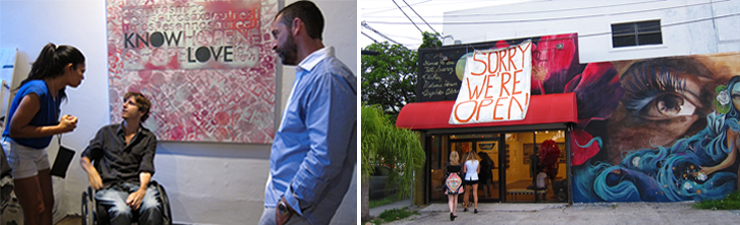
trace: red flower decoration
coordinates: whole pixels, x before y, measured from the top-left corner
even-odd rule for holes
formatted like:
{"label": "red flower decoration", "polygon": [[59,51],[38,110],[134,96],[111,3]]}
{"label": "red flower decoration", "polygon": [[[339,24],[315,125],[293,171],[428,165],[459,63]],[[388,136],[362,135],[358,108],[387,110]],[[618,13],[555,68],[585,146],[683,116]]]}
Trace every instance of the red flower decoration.
{"label": "red flower decoration", "polygon": [[551,140],[547,140],[542,143],[538,153],[539,155],[540,165],[544,167],[551,167],[555,165],[557,163],[561,153],[559,148],[555,141]]}
{"label": "red flower decoration", "polygon": [[495,46],[495,49],[504,48],[506,48],[510,46],[506,41],[502,40],[501,40],[497,42]]}
{"label": "red flower decoration", "polygon": [[571,165],[580,165],[584,163],[599,152],[600,146],[595,143],[591,143],[591,145],[585,147],[589,142],[593,140],[593,136],[587,132],[579,129],[574,129],[571,133]]}

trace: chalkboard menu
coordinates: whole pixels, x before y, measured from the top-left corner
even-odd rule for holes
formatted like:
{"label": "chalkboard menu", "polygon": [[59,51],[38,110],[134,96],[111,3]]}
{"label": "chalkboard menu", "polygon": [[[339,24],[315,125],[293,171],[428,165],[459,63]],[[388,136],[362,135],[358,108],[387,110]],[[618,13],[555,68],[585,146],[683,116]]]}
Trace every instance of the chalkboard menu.
{"label": "chalkboard menu", "polygon": [[[428,48],[423,48],[418,50],[419,56],[416,95],[417,102],[456,100],[458,93],[460,89],[465,60],[461,58],[467,54],[471,54],[476,50],[485,50],[495,48],[497,41],[489,42]],[[522,39],[510,40],[504,41],[509,45],[515,45],[525,40],[530,39],[537,40],[540,38],[524,38]]]}

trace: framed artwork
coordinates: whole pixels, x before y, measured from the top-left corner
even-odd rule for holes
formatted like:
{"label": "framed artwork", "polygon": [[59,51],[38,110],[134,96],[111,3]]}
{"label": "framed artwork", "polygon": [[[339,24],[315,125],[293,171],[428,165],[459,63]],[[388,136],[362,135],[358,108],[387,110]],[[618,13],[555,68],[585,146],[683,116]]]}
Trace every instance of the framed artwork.
{"label": "framed artwork", "polygon": [[452,151],[457,151],[460,155],[461,159],[465,156],[463,155],[471,151],[473,147],[472,144],[472,142],[453,142],[451,143],[452,149]]}
{"label": "framed artwork", "polygon": [[106,0],[108,68],[110,114],[112,122],[121,121],[122,98],[128,92],[141,92],[152,102],[151,115],[144,125],[163,141],[229,142],[242,143],[271,143],[274,139],[276,88],[276,55],[272,49],[271,23],[278,10],[278,0],[233,0],[223,1],[189,0],[174,1],[154,0],[147,1],[131,0]]}
{"label": "framed artwork", "polygon": [[479,142],[477,143],[479,152],[484,152],[490,154],[494,152],[498,152],[497,150],[498,144],[497,146],[498,142],[496,141],[489,141],[487,142]]}

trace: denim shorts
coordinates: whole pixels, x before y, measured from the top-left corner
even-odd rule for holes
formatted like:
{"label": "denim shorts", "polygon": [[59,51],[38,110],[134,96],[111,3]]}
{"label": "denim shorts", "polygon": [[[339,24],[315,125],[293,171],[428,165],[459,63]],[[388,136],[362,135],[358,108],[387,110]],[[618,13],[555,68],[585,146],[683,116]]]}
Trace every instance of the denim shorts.
{"label": "denim shorts", "polygon": [[26,178],[36,176],[40,170],[49,169],[50,165],[46,149],[38,149],[29,147],[19,144],[8,138],[2,138],[1,143],[6,155],[8,163],[12,169],[12,175],[14,179]]}

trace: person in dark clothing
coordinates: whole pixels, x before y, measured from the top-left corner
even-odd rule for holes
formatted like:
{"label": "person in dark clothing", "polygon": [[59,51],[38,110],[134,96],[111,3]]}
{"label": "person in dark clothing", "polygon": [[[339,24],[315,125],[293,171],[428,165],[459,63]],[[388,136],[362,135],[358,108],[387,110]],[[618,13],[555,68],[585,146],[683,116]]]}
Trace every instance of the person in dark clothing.
{"label": "person in dark clothing", "polygon": [[[156,136],[140,124],[148,118],[151,105],[150,101],[140,93],[134,92],[128,92],[124,97],[122,116],[124,120],[121,124],[112,124],[101,128],[82,154],[81,161],[81,166],[88,174],[90,186],[97,191],[95,197],[99,204],[105,207],[109,215],[111,224],[130,224],[134,219],[133,209],[139,211],[137,220],[139,224],[163,224],[161,205],[157,199],[160,195],[155,186],[149,184],[154,171],[153,161],[157,143]],[[96,166],[91,165],[91,161],[97,161]]]}
{"label": "person in dark clothing", "polygon": [[490,158],[488,154],[483,152],[478,153],[481,159],[481,169],[479,175],[480,184],[484,185],[483,186],[485,197],[488,198],[492,195],[493,186],[492,171],[494,167],[494,161]]}

